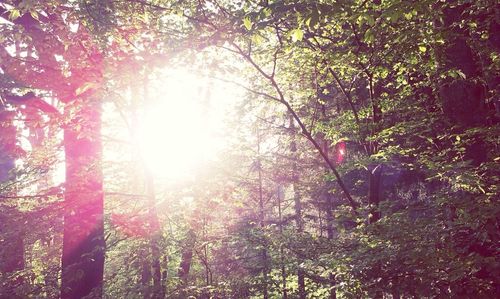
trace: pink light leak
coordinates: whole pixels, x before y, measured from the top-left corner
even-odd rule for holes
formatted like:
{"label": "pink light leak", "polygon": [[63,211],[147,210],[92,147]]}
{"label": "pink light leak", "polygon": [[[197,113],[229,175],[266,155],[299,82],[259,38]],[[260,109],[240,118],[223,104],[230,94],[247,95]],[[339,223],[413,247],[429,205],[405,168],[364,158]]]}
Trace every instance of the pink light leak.
{"label": "pink light leak", "polygon": [[344,141],[339,141],[335,146],[335,162],[338,164],[342,163],[344,159],[347,152],[346,149],[346,145]]}

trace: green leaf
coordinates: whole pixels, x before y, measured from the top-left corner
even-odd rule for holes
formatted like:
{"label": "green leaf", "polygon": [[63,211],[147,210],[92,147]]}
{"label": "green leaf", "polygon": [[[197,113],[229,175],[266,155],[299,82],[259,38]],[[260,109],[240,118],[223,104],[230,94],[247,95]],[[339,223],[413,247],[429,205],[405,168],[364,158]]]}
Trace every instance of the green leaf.
{"label": "green leaf", "polygon": [[371,43],[369,42],[373,42],[375,38],[373,31],[369,29],[365,32],[364,37],[365,41]]}
{"label": "green leaf", "polygon": [[389,18],[392,23],[394,23],[398,21],[400,17],[400,13],[398,11],[394,11],[389,14]]}
{"label": "green leaf", "polygon": [[375,24],[375,20],[373,16],[369,15],[366,16],[367,23],[371,26],[373,26]]}
{"label": "green leaf", "polygon": [[251,30],[252,28],[252,22],[248,16],[243,19],[243,23],[245,27],[247,30]]}
{"label": "green leaf", "polygon": [[303,38],[303,31],[300,29],[294,29],[292,32],[292,41],[301,41]]}
{"label": "green leaf", "polygon": [[269,17],[271,15],[272,11],[270,8],[264,8],[263,11],[263,13],[265,17]]}
{"label": "green leaf", "polygon": [[386,68],[382,68],[380,71],[380,76],[383,80],[384,79],[388,76],[389,72],[390,71]]}
{"label": "green leaf", "polygon": [[264,40],[264,38],[258,34],[253,34],[251,38],[252,42],[256,45],[260,45]]}
{"label": "green leaf", "polygon": [[20,17],[20,11],[17,9],[14,9],[10,10],[9,18],[12,20],[14,20]]}
{"label": "green leaf", "polygon": [[419,45],[419,51],[423,53],[425,53],[427,50],[426,46],[424,45]]}

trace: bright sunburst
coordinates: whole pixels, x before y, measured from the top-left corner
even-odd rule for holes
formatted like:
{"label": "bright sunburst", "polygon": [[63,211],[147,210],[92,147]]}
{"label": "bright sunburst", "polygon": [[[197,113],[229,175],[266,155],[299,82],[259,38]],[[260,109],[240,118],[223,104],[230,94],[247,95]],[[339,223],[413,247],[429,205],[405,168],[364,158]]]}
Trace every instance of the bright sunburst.
{"label": "bright sunburst", "polygon": [[183,69],[176,69],[163,72],[156,80],[152,81],[149,90],[149,100],[138,132],[140,145],[146,164],[155,176],[171,179],[180,179],[189,177],[206,161],[213,158],[224,145],[223,133],[224,129],[224,108],[237,92],[226,84],[211,80]]}

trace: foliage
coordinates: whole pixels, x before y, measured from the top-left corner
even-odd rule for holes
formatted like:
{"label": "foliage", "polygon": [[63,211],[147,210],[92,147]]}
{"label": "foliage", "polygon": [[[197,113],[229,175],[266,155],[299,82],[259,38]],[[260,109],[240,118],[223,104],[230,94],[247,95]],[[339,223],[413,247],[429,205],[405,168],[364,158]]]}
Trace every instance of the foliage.
{"label": "foliage", "polygon": [[[57,1],[58,5],[33,1],[0,2],[2,36],[0,51],[1,143],[0,218],[9,223],[1,232],[0,254],[22,249],[21,266],[12,269],[0,268],[2,288],[18,285],[17,297],[58,297],[62,232],[63,186],[51,181],[61,161],[61,134],[90,94],[99,95],[104,108],[102,137],[104,144],[104,175],[106,238],[105,298],[384,298],[497,298],[500,273],[498,248],[499,232],[499,70],[498,7],[494,1],[435,0],[329,1],[289,0],[249,1]],[[216,159],[201,166],[191,182],[170,184],[152,175],[137,144],[137,129],[151,100],[147,95],[153,78],[161,76],[161,69],[183,66],[239,87],[244,93],[231,110],[227,149]],[[24,132],[29,132],[29,148],[20,147]],[[43,28],[28,27],[25,20],[38,20]],[[88,122],[76,121],[83,135]]]}

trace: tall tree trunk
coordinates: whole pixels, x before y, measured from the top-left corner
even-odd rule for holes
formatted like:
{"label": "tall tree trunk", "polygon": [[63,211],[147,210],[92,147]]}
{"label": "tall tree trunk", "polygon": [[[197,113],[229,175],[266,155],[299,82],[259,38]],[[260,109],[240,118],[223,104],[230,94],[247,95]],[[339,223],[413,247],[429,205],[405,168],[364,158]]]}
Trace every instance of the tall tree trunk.
{"label": "tall tree trunk", "polygon": [[370,210],[369,219],[369,223],[374,223],[380,219],[381,215],[379,208],[380,201],[381,183],[382,165],[379,164],[371,169],[369,175],[369,200]]}
{"label": "tall tree trunk", "polygon": [[[335,232],[333,222],[333,195],[327,191],[330,191],[328,190],[327,189],[326,195],[327,207],[326,205],[327,236],[328,240],[332,240],[335,236]],[[334,272],[329,273],[330,288],[329,297],[331,299],[335,299],[337,298],[336,293],[336,276]]]}
{"label": "tall tree trunk", "polygon": [[[161,255],[160,245],[161,247],[162,233],[161,228],[156,207],[156,197],[154,185],[154,178],[148,166],[143,164],[145,174],[148,211],[148,219],[149,221],[148,226],[150,234],[149,235],[149,243],[151,254],[151,276],[153,284],[152,293],[152,299],[163,299],[165,290],[162,288]],[[146,102],[149,98],[149,79],[148,77],[149,73],[146,67],[144,76],[143,89],[144,92],[143,97]]]}
{"label": "tall tree trunk", "polygon": [[438,49],[438,61],[443,72],[451,70],[459,70],[465,77],[457,79],[451,78],[445,79],[442,83],[439,91],[445,114],[449,119],[460,127],[468,127],[481,124],[485,121],[485,86],[482,85],[481,80],[474,80],[480,75],[481,71],[477,61],[478,59],[472,49],[468,44],[469,34],[466,27],[458,26],[463,19],[463,15],[467,5],[459,5],[454,1],[449,1],[449,7],[444,7],[441,28],[446,31],[446,41],[444,45]]}
{"label": "tall tree trunk", "polygon": [[[334,208],[333,203],[333,195],[329,192],[331,188],[327,183],[325,192],[326,206],[326,218],[327,240],[333,240],[335,236],[334,222],[333,211]],[[329,299],[336,299],[336,276],[333,271],[328,274],[330,278],[328,278],[330,286]],[[324,152],[329,153],[329,144],[328,140],[324,139],[323,144]],[[324,105],[322,105],[322,113],[323,117],[327,118],[326,111]]]}
{"label": "tall tree trunk", "polygon": [[0,207],[0,276],[4,279],[0,283],[0,299],[7,299],[22,298],[16,294],[16,290],[20,290],[23,282],[22,276],[12,275],[17,271],[24,270],[24,242],[23,233],[18,230],[23,225],[21,213],[16,208],[8,207]]}
{"label": "tall tree trunk", "polygon": [[[297,182],[294,182],[293,187],[295,207],[295,215],[296,219],[297,231],[301,235],[303,231],[302,208],[300,194],[297,186]],[[305,278],[305,273],[300,264],[297,271],[298,283],[298,293],[300,299],[306,299]],[[297,169],[296,165],[294,163],[294,173],[296,173]]]}
{"label": "tall tree trunk", "polygon": [[[375,223],[380,219],[381,215],[379,208],[380,200],[380,186],[382,170],[382,164],[377,165],[369,168],[368,183],[369,183],[368,198],[369,208],[368,223]],[[375,136],[381,128],[382,112],[380,105],[380,97],[383,84],[383,81],[374,82],[373,74],[367,71],[367,74],[369,82],[369,92],[372,109],[372,123],[371,136]],[[379,149],[377,141],[369,141],[369,156],[373,155],[377,153]],[[375,277],[380,276],[382,267],[380,263],[376,263],[373,267],[372,271],[375,272]],[[384,295],[381,288],[376,288],[373,299],[382,299]]]}
{"label": "tall tree trunk", "polygon": [[[24,239],[23,234],[20,228],[23,224],[22,219],[22,215],[17,208],[7,205],[2,205],[8,201],[3,198],[0,202],[0,274],[5,275],[9,275],[24,268]],[[17,131],[13,121],[15,115],[13,112],[6,110],[3,103],[0,106],[0,195],[7,196],[15,196],[17,190],[8,186],[10,182],[14,182],[16,177],[14,173],[17,148]],[[18,286],[22,283],[22,279],[19,277],[13,280],[7,279],[6,285],[0,285],[0,298],[16,298],[15,291]]]}
{"label": "tall tree trunk", "polygon": [[149,249],[146,242],[146,244],[142,244],[144,247],[139,250],[139,253],[141,264],[140,263],[141,269],[141,281],[142,297],[145,299],[150,299],[151,297],[152,292],[151,285],[151,262],[149,256]]}
{"label": "tall tree trunk", "polygon": [[[261,139],[260,130],[258,130],[257,143],[257,152],[258,160],[257,158],[258,176],[258,191],[259,213],[259,224],[263,232],[265,225],[265,209],[263,193],[263,185],[262,166],[262,162],[260,158],[261,150]],[[262,244],[264,245],[261,251],[261,256],[263,265],[262,270],[263,278],[263,282],[262,291],[264,299],[269,299],[268,288],[268,277],[270,269],[269,268],[268,261],[267,244]],[[267,241],[263,239],[264,242],[267,243]]]}
{"label": "tall tree trunk", "polygon": [[[269,299],[268,288],[268,277],[269,273],[268,256],[266,245],[264,245],[261,254],[263,266],[262,272],[263,274],[263,288],[262,290],[264,299]],[[259,159],[259,168],[258,172],[259,186],[259,220],[261,228],[264,229],[265,224],[264,221],[265,218],[263,193],[262,178],[261,162]]]}
{"label": "tall tree trunk", "polygon": [[178,275],[180,282],[180,297],[187,298],[188,294],[186,289],[188,285],[189,281],[189,276],[190,270],[192,263],[194,247],[196,243],[196,234],[194,228],[190,226],[189,232],[188,230],[187,236],[183,243],[181,250],[181,259],[178,270]]}
{"label": "tall tree trunk", "polygon": [[[285,256],[284,249],[284,245],[283,240],[280,245],[280,259],[281,265],[282,287],[282,297],[283,299],[287,299],[288,297],[287,284],[287,275],[285,265],[284,254]],[[281,184],[278,187],[277,193],[278,203],[278,210],[279,230],[281,238],[283,238],[283,225],[282,212],[282,208],[281,204],[284,196],[283,187]]]}
{"label": "tall tree trunk", "polygon": [[[136,171],[138,174],[135,178],[136,181],[143,181],[145,185],[139,188],[138,192],[146,194],[146,200],[145,204],[148,216],[146,225],[148,229],[147,241],[141,253],[142,266],[141,273],[141,282],[143,290],[143,298],[148,299],[160,299],[164,298],[165,294],[164,282],[162,282],[161,260],[161,249],[162,233],[157,211],[156,206],[156,197],[154,185],[154,177],[144,160],[143,154],[138,146],[134,150],[134,160],[136,163]],[[139,124],[139,120],[137,116],[139,103],[146,103],[149,99],[149,72],[147,68],[142,68],[143,80],[136,82],[130,82],[131,90],[131,121],[130,132],[135,144],[139,145],[138,136],[136,129]],[[138,83],[142,83],[142,93]],[[142,66],[138,66],[138,73]]]}
{"label": "tall tree trunk", "polygon": [[178,275],[181,282],[183,286],[186,286],[188,282],[188,278],[191,266],[193,254],[193,249],[195,245],[196,241],[196,235],[194,229],[190,228],[182,249],[181,259],[178,271]]}
{"label": "tall tree trunk", "polygon": [[102,293],[105,246],[103,216],[103,184],[101,164],[102,148],[100,135],[101,123],[101,109],[99,101],[89,98],[78,111],[64,132],[64,144],[66,163],[66,185],[64,219],[64,229],[62,262],[61,299],[78,299],[90,295],[94,298],[102,298]]}
{"label": "tall tree trunk", "polygon": [[163,267],[162,275],[161,277],[161,281],[162,297],[165,298],[167,291],[168,270],[168,265],[169,259],[167,254],[166,253],[163,257],[163,263],[162,261]]}
{"label": "tall tree trunk", "polygon": [[[292,137],[292,141],[291,152],[293,157],[292,174],[292,183],[294,198],[295,216],[297,229],[297,233],[300,235],[303,231],[302,206],[300,195],[298,188],[298,183],[299,179],[297,161],[298,160],[297,149],[295,143],[295,122],[294,118],[290,115],[290,126]],[[306,299],[305,278],[305,273],[300,264],[297,271],[298,283],[298,294],[300,299]],[[299,256],[299,263],[301,259]]]}

